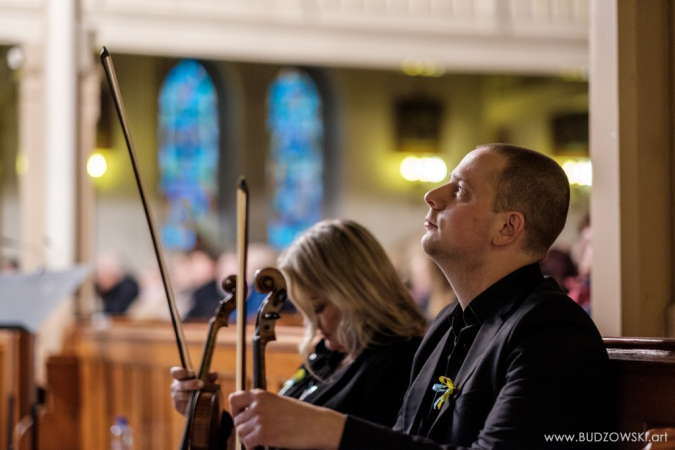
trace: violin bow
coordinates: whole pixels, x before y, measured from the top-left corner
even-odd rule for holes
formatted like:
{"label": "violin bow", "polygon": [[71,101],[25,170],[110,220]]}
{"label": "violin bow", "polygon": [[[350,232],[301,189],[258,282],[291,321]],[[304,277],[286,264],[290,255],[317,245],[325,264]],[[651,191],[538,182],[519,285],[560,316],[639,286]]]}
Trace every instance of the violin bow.
{"label": "violin bow", "polygon": [[[246,304],[247,284],[246,277],[248,230],[249,190],[245,179],[241,177],[238,182],[236,201],[237,219],[237,239],[238,273],[235,293],[237,317],[236,318],[237,331],[236,352],[236,390],[246,390],[246,374],[245,362],[246,344]],[[242,445],[238,436],[236,436],[235,446],[236,450],[242,450]]]}
{"label": "violin bow", "polygon": [[169,307],[172,322],[182,367],[194,373],[194,371],[176,304],[174,293],[168,274],[167,268],[160,243],[157,234],[155,224],[146,195],[138,165],[135,150],[126,118],[126,114],[111,56],[107,49],[103,46],[100,57],[113,97],[119,120],[121,124],[131,161],[139,193],[141,198],[155,253],[158,263]]}
{"label": "violin bow", "polygon": [[[176,305],[174,293],[169,277],[162,249],[158,239],[154,220],[145,191],[137,161],[135,150],[126,118],[126,114],[111,55],[104,46],[101,52],[100,57],[113,98],[117,113],[121,124],[146,218],[150,232],[153,245],[169,306],[171,318],[182,367],[194,373],[193,365],[190,358],[184,333]],[[241,178],[238,183],[237,196],[237,237],[238,269],[239,275],[236,280],[235,294],[237,315],[236,386],[237,390],[244,390],[246,377],[245,362],[246,343],[245,339],[246,315],[246,268],[247,256],[249,192],[245,179]],[[237,450],[241,450],[242,446],[237,436],[236,445]]]}

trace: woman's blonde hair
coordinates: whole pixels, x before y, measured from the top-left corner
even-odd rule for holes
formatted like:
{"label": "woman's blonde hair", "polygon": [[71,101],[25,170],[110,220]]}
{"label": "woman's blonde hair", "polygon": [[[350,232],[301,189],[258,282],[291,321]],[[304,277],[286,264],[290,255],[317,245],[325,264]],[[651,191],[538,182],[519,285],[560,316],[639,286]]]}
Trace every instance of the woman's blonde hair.
{"label": "woman's blonde hair", "polygon": [[372,234],[362,226],[350,220],[326,220],[316,224],[301,235],[279,256],[279,267],[288,281],[290,298],[305,318],[306,335],[300,346],[300,352],[305,362],[313,349],[317,330],[317,318],[307,293],[314,293],[334,304],[342,314],[336,338],[352,357],[357,356],[366,348],[384,344],[393,337],[411,338],[423,335],[428,324],[382,247]]}

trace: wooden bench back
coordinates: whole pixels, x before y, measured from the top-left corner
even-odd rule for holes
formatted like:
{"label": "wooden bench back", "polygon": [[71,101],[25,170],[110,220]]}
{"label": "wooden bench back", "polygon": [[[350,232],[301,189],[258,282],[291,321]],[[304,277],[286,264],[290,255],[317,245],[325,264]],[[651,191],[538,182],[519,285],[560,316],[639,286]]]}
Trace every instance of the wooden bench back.
{"label": "wooden bench back", "polygon": [[[614,368],[617,396],[616,402],[618,426],[619,432],[640,432],[656,428],[675,427],[675,339],[647,338],[605,338],[604,341]],[[635,443],[623,442],[618,447],[622,449],[642,449],[645,443]]]}

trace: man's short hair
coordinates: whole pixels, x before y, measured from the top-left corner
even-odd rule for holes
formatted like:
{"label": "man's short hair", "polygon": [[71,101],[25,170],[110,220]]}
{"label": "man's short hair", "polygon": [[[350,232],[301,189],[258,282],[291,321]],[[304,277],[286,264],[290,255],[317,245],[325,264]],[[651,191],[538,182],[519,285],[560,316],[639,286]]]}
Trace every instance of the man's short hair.
{"label": "man's short hair", "polygon": [[518,211],[525,216],[525,232],[524,251],[543,257],[564,228],[569,207],[570,191],[568,178],[559,164],[549,157],[535,151],[521,147],[505,144],[489,144],[478,148],[486,148],[506,157],[508,161],[495,184],[496,192],[493,208],[495,212]]}

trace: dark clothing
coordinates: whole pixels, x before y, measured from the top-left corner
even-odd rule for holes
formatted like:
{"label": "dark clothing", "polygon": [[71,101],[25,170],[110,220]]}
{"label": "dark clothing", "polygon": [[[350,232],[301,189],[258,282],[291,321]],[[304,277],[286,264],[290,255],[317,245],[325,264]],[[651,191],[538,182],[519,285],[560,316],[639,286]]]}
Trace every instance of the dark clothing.
{"label": "dark clothing", "polygon": [[[215,314],[221,300],[225,298],[225,294],[218,286],[216,280],[212,280],[198,288],[192,293],[192,307],[186,315],[184,320],[202,319],[211,319]],[[257,315],[259,309],[267,295],[260,293],[250,285],[248,289],[249,294],[246,300],[247,312],[247,321],[254,321]],[[236,322],[237,311],[233,311],[230,316],[229,321],[231,324]],[[295,310],[292,308],[282,308],[282,311],[287,313]],[[290,305],[290,302],[285,303]]]}
{"label": "dark clothing", "polygon": [[[442,375],[454,381],[474,341],[482,322],[474,312],[474,308],[480,312],[478,305],[470,306],[465,311],[456,306],[448,316],[449,328],[439,361],[432,379],[432,383],[437,383]],[[421,414],[419,425],[415,434],[424,435],[426,431],[436,419],[440,410],[436,405],[442,394],[429,389],[425,395],[424,403],[429,413],[425,416]],[[474,302],[483,303],[490,300],[488,296],[481,298],[476,298]]]}
{"label": "dark clothing", "polygon": [[103,312],[106,314],[124,314],[133,301],[136,299],[139,293],[139,286],[135,279],[129,276],[125,276],[121,281],[106,292],[98,292],[103,302]]}
{"label": "dark clothing", "polygon": [[198,288],[192,293],[193,307],[185,316],[185,320],[191,319],[202,318],[209,319],[213,317],[220,302],[224,297],[224,296],[219,289],[215,280],[215,279]]}
{"label": "dark clothing", "polygon": [[310,357],[310,364],[318,379],[310,374],[304,366],[296,373],[295,382],[289,387],[281,390],[282,395],[300,399],[309,403],[327,408],[387,426],[394,426],[397,413],[401,406],[405,392],[410,380],[410,369],[414,355],[421,341],[421,337],[407,340],[396,337],[387,344],[364,350],[350,365],[340,368],[339,364],[344,355],[326,349],[322,340]]}
{"label": "dark clothing", "polygon": [[[422,339],[418,338],[404,339],[396,336],[387,344],[364,350],[350,365],[340,368],[339,364],[344,355],[327,349],[322,339],[309,359],[311,368],[320,379],[312,375],[304,365],[295,374],[283,387],[280,394],[334,410],[353,417],[358,417],[379,425],[390,427],[394,424],[410,379],[410,369],[414,355]],[[228,412],[224,410],[221,421],[221,442],[226,442],[233,428],[233,420]]]}
{"label": "dark clothing", "polygon": [[[517,270],[490,287],[471,302],[462,318],[478,319],[480,326],[471,346],[453,381],[457,389],[434,416],[430,416],[434,396],[431,387],[451,359],[466,327],[461,327],[458,340],[452,326],[462,308],[453,304],[443,310],[431,326],[414,359],[411,383],[393,431],[348,415],[340,449],[515,449],[576,448],[574,443],[556,444],[547,443],[544,434],[567,433],[577,434],[583,431],[607,431],[607,378],[609,374],[609,360],[599,332],[586,313],[563,293],[555,281],[543,278],[538,265],[530,265]],[[589,448],[597,448],[602,444],[594,443]]]}

